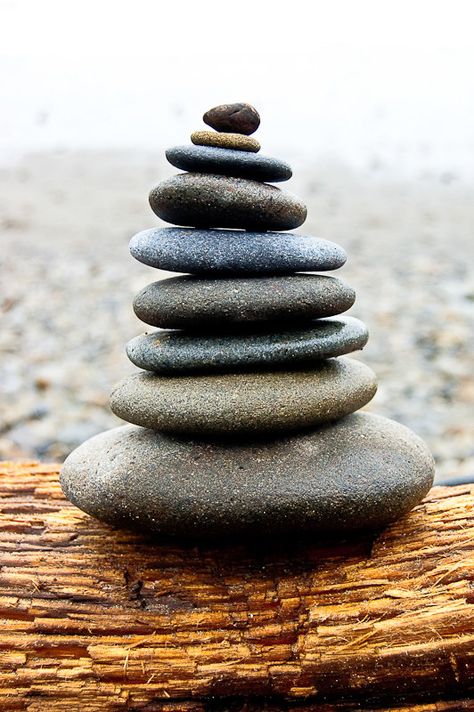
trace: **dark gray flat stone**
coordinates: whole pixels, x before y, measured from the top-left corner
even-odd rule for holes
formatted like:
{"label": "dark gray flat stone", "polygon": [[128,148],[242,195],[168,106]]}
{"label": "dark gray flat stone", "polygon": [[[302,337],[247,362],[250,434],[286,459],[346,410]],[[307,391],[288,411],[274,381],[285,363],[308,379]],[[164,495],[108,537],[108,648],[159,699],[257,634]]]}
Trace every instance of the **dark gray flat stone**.
{"label": "dark gray flat stone", "polygon": [[364,347],[368,338],[367,328],[360,320],[350,317],[338,317],[314,321],[306,326],[278,332],[266,331],[235,333],[195,334],[179,331],[160,331],[135,337],[127,345],[127,354],[131,361],[140,368],[164,374],[199,371],[212,372],[254,369],[262,370],[288,366],[294,367],[349,353]]}
{"label": "dark gray flat stone", "polygon": [[302,370],[199,375],[163,376],[148,372],[141,372],[125,378],[111,392],[110,406],[116,415],[131,423],[162,431],[198,434],[258,433],[295,430],[334,420],[357,410],[371,400],[376,391],[376,378],[370,368],[355,359],[341,357],[324,361],[309,369]]}
{"label": "dark gray flat stone", "polygon": [[307,211],[304,203],[294,196],[274,186],[246,179],[201,173],[187,173],[174,176],[159,183],[150,193],[150,204],[156,215],[167,222],[183,226],[237,228],[257,230],[287,230],[299,227],[306,218]]}
{"label": "dark gray flat stone", "polygon": [[296,272],[333,270],[342,266],[346,260],[346,253],[342,248],[334,243],[314,237],[290,233],[268,232],[248,232],[240,230],[202,230],[190,228],[156,228],[143,231],[134,236],[130,243],[130,253],[138,260],[157,269],[195,274],[280,274]]}
{"label": "dark gray flat stone", "polygon": [[355,291],[341,280],[331,276],[298,274],[289,276],[250,278],[212,279],[188,276],[174,277],[149,284],[136,295],[133,307],[138,318],[148,324],[164,328],[196,328],[204,326],[223,328],[228,325],[278,321],[280,327],[298,320],[306,320],[335,315],[344,312],[352,306],[355,300]]}
{"label": "dark gray flat stone", "polygon": [[69,456],[61,471],[61,483],[66,497],[87,513],[110,524],[186,538],[208,538],[313,534],[322,532],[341,533],[356,529],[380,528],[405,514],[417,504],[430,489],[433,478],[433,460],[425,444],[404,426],[381,417],[358,413],[325,427],[278,439],[240,442],[189,440],[132,426],[119,427],[94,437],[82,445]]}
{"label": "dark gray flat stone", "polygon": [[286,162],[270,157],[254,153],[217,147],[190,145],[181,145],[166,150],[166,156],[169,163],[181,170],[193,172],[218,174],[267,182],[278,182],[288,180],[292,175],[292,169]]}

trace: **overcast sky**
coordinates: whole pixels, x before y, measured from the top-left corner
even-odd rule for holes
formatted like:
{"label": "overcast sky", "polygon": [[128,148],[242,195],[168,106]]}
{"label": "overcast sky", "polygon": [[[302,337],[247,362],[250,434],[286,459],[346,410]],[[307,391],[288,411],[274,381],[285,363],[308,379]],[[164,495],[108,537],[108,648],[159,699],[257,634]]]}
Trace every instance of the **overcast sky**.
{"label": "overcast sky", "polygon": [[237,4],[219,1],[109,0],[0,0],[0,81],[2,97],[0,116],[0,156],[4,159],[32,150],[91,148],[141,148],[158,151],[169,145],[188,142],[190,132],[201,127],[202,112],[216,103],[245,100],[255,104],[263,117],[259,137],[266,153],[315,158],[328,155],[360,167],[379,159],[394,171],[455,170],[474,178],[474,44],[472,40],[474,5],[470,0],[311,0],[241,0]]}

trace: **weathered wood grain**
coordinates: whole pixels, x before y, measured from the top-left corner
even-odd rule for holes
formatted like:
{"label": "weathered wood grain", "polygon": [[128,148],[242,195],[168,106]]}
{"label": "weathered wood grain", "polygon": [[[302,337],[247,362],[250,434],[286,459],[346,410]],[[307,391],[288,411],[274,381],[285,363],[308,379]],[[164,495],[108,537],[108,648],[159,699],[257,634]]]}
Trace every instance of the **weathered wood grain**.
{"label": "weathered wood grain", "polygon": [[435,488],[410,515],[378,535],[360,535],[341,542],[277,544],[270,548],[258,542],[215,548],[154,542],[134,533],[112,530],[77,510],[64,499],[58,484],[58,465],[6,464],[0,467],[0,710],[148,710],[199,712],[206,710],[314,710],[365,709],[435,711],[471,709],[474,686],[474,492],[470,486]]}

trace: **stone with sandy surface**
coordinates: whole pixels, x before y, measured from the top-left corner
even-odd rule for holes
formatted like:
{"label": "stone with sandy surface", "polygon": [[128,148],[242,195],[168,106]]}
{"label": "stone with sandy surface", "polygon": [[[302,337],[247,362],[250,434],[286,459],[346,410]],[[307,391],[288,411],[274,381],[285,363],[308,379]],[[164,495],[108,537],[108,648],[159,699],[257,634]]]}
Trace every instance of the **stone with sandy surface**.
{"label": "stone with sandy surface", "polygon": [[297,274],[288,276],[252,278],[248,277],[209,279],[202,277],[186,276],[174,277],[149,284],[136,295],[133,306],[137,317],[149,325],[172,329],[208,327],[212,328],[255,323],[278,322],[278,326],[339,314],[350,308],[355,300],[355,291],[341,280],[331,276],[319,275]]}
{"label": "stone with sandy surface", "polygon": [[274,186],[251,180],[204,173],[185,173],[163,180],[151,192],[149,197],[150,205],[157,216],[167,222],[183,226],[236,228],[258,230],[290,230],[298,227],[305,221],[307,212],[306,207],[302,201],[291,194]]}
{"label": "stone with sandy surface", "polygon": [[421,500],[431,487],[433,476],[433,460],[425,444],[407,428],[388,419],[358,412],[327,426],[292,435],[246,442],[196,439],[192,440],[127,425],[101,434],[84,443],[66,461],[61,472],[61,483],[67,498],[91,515],[114,525],[131,527],[159,534],[191,538],[236,536],[241,537],[337,533],[366,528],[380,528],[406,513]]}
{"label": "stone with sandy surface", "polygon": [[164,376],[149,372],[143,372],[126,377],[111,391],[110,404],[114,413],[128,422],[157,430],[190,434],[226,434],[279,432],[295,430],[338,419],[361,408],[372,399],[376,391],[376,379],[371,369],[355,359],[341,357],[324,361],[310,369],[301,370],[173,376]]}
{"label": "stone with sandy surface", "polygon": [[196,131],[191,134],[191,140],[193,144],[201,146],[222,147],[220,148],[243,151],[256,152],[260,151],[260,144],[255,138],[237,133],[219,133],[212,131],[205,131]]}

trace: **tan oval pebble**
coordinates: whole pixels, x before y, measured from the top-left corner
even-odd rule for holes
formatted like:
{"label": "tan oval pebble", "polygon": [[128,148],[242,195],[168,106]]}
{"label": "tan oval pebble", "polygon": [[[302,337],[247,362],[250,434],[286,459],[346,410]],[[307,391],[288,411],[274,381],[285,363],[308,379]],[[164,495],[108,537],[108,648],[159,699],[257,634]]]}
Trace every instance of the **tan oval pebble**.
{"label": "tan oval pebble", "polygon": [[258,152],[261,147],[259,142],[254,138],[242,134],[232,133],[220,133],[212,131],[205,131],[196,131],[191,134],[191,140],[193,144],[198,145],[210,146],[252,152]]}

